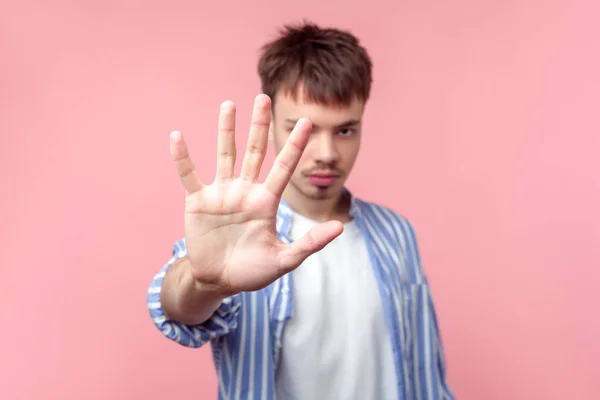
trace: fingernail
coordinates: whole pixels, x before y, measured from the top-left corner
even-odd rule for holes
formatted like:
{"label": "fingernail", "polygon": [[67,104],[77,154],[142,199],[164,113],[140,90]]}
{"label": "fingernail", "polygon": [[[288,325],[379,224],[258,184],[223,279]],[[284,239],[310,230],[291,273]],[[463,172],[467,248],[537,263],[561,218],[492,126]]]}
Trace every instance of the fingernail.
{"label": "fingernail", "polygon": [[173,140],[178,140],[181,136],[181,135],[180,131],[176,130],[175,130],[170,133],[170,138]]}
{"label": "fingernail", "polygon": [[235,106],[235,104],[231,101],[228,100],[221,103],[221,107],[220,107],[222,111],[228,111],[232,110]]}

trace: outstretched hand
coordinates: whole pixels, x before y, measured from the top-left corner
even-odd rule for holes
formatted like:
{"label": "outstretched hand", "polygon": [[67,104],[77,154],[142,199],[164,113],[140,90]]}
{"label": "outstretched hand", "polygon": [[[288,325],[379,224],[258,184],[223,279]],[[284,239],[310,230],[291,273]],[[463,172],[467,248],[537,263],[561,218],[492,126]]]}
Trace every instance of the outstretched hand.
{"label": "outstretched hand", "polygon": [[193,277],[199,282],[215,286],[220,291],[227,294],[258,290],[267,286],[283,275],[297,268],[307,257],[323,248],[342,232],[342,224],[337,221],[329,221],[318,225],[301,238],[290,244],[283,243],[276,235],[276,216],[281,197],[294,171],[307,144],[312,128],[311,121],[300,118],[263,183],[257,181],[267,149],[270,119],[271,99],[265,95],[258,95],[255,100],[247,146],[239,177],[233,176],[236,157],[235,134],[235,104],[226,101],[221,105],[218,127],[217,164],[215,179],[211,185],[205,185],[199,178],[182,135],[176,131],[171,134],[171,154],[177,171],[186,193],[185,214],[185,240]]}

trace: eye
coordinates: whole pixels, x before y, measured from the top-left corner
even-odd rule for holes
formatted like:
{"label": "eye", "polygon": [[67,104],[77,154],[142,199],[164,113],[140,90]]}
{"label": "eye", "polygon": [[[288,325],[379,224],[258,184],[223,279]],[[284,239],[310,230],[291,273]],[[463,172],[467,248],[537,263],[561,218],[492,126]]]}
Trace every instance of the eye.
{"label": "eye", "polygon": [[346,128],[338,131],[338,134],[345,137],[350,136],[355,133],[355,130],[350,128]]}

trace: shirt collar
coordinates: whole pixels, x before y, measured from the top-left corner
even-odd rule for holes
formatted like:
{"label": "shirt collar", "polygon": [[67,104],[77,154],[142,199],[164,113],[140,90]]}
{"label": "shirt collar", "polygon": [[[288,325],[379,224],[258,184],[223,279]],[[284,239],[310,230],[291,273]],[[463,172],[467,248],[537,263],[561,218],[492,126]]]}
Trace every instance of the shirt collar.
{"label": "shirt collar", "polygon": [[[289,237],[292,227],[294,212],[285,200],[281,199],[278,209],[277,216],[277,232]],[[359,206],[360,200],[355,197],[346,187],[342,187],[342,194],[350,198],[350,204],[349,215],[354,219],[360,218],[360,208]]]}

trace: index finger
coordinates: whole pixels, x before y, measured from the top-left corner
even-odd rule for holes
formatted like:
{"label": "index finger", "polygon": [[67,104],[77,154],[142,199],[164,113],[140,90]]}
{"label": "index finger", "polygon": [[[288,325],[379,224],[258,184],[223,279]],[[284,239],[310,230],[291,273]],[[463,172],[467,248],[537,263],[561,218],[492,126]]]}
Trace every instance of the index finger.
{"label": "index finger", "polygon": [[312,124],[307,118],[301,118],[296,124],[284,146],[276,158],[274,164],[267,177],[264,183],[265,187],[274,194],[280,198],[296,168],[310,137],[312,128]]}

